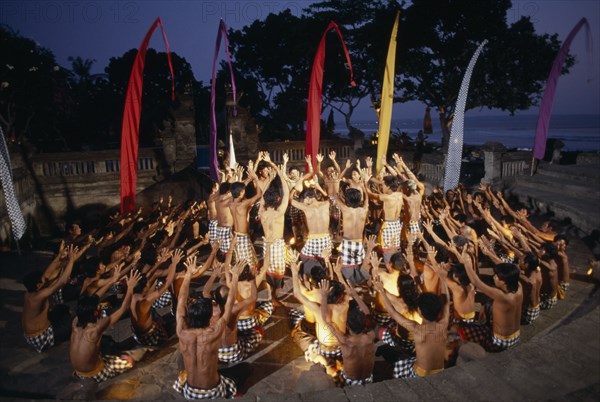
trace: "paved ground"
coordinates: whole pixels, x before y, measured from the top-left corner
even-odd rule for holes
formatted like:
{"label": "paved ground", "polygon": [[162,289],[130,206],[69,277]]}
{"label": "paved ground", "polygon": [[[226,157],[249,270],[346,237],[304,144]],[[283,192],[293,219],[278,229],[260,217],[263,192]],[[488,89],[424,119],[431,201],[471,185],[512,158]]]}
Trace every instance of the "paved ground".
{"label": "paved ground", "polygon": [[[512,350],[498,354],[481,356],[475,350],[464,348],[457,366],[431,377],[408,380],[389,380],[392,371],[383,360],[378,360],[374,371],[376,384],[338,389],[320,368],[308,365],[290,337],[290,329],[285,308],[279,306],[266,326],[266,340],[247,361],[232,367],[223,367],[223,372],[239,381],[243,400],[290,400],[297,401],[320,400],[338,401],[409,400],[599,400],[600,390],[600,309],[598,286],[586,276],[590,251],[581,240],[573,237],[569,252],[573,270],[572,286],[567,296],[555,309],[543,312],[539,320],[522,329],[523,342]],[[0,253],[0,397],[8,399],[95,399],[164,400],[183,399],[170,388],[176,377],[178,354],[175,338],[161,351],[149,353],[133,370],[98,386],[77,381],[72,377],[68,356],[68,344],[62,344],[40,354],[26,347],[21,334],[20,315],[24,288],[19,282],[25,272],[36,267],[44,267],[50,257],[49,253],[27,252],[20,256],[15,253]],[[119,341],[129,337],[128,320],[122,320],[110,334]],[[284,301],[288,307],[297,305],[289,293]]]}

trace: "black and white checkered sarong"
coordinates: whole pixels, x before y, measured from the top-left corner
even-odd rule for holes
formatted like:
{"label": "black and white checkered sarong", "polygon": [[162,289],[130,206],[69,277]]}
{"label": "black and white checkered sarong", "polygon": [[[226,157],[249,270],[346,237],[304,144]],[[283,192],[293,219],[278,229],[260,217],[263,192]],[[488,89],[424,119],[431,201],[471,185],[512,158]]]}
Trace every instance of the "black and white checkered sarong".
{"label": "black and white checkered sarong", "polygon": [[554,296],[553,297],[546,293],[544,293],[540,294],[540,296],[541,301],[540,302],[540,309],[545,310],[553,308],[557,303],[558,299],[556,295]]}
{"label": "black and white checkered sarong", "polygon": [[311,346],[314,347],[319,354],[327,358],[332,358],[338,360],[342,360],[342,354],[339,345],[332,346],[328,345],[324,345],[320,343],[316,338]]}
{"label": "black and white checkered sarong", "polygon": [[331,238],[328,234],[313,238],[309,236],[301,251],[301,254],[308,257],[321,258],[323,250],[332,250],[332,245]]}
{"label": "black and white checkered sarong", "polygon": [[[286,245],[283,239],[277,239],[271,243],[264,243],[266,247],[270,247],[270,264],[268,268],[267,274],[274,277],[278,278],[282,278],[285,274],[286,262]],[[263,252],[265,252],[266,248],[263,248]]]}
{"label": "black and white checkered sarong", "polygon": [[59,290],[52,295],[52,299],[53,305],[56,305],[65,304],[64,298],[63,295],[63,290],[61,287]]}
{"label": "black and white checkered sarong", "polygon": [[219,361],[230,364],[237,363],[243,360],[245,356],[244,355],[244,351],[240,344],[239,338],[236,343],[228,347],[220,347],[218,350],[218,357]]}
{"label": "black and white checkered sarong", "polygon": [[141,345],[150,346],[156,346],[160,345],[164,343],[168,340],[169,336],[167,331],[163,323],[155,321],[147,331],[141,333],[133,328],[132,329],[134,339]]}
{"label": "black and white checkered sarong", "polygon": [[237,325],[238,331],[244,331],[252,329],[259,325],[264,325],[264,324],[272,314],[274,307],[273,303],[269,300],[265,300],[258,303],[255,309],[253,317],[245,317],[238,320]]}
{"label": "black and white checkered sarong", "polygon": [[390,324],[392,320],[388,312],[381,312],[376,310],[372,310],[372,312],[371,316],[375,323],[380,326],[386,326]]}
{"label": "black and white checkered sarong", "polygon": [[218,220],[210,220],[208,226],[209,240],[212,244],[213,243],[218,239]]}
{"label": "black and white checkered sarong", "polygon": [[253,317],[249,317],[243,318],[238,319],[237,324],[238,331],[250,330],[258,325],[257,321],[254,315]]}
{"label": "black and white checkered sarong", "polygon": [[265,300],[258,303],[256,307],[255,314],[256,319],[259,325],[264,325],[266,321],[270,318],[274,310],[274,303],[270,300]]}
{"label": "black and white checkered sarong", "polygon": [[297,309],[293,308],[289,311],[290,320],[291,320],[292,327],[296,326],[299,322],[305,319],[305,316],[303,312]]}
{"label": "black and white checkered sarong", "polygon": [[526,309],[523,309],[523,312],[522,323],[529,324],[535,321],[540,315],[540,307],[539,305],[535,307],[530,307]]}
{"label": "black and white checkered sarong", "polygon": [[24,333],[24,336],[26,343],[33,347],[39,354],[46,348],[54,346],[54,334],[52,325],[49,325],[49,327],[41,333],[37,334],[38,335],[30,336]]}
{"label": "black and white checkered sarong", "polygon": [[[165,307],[172,303],[172,293],[168,290],[164,292],[153,302],[152,307],[155,309],[160,309]],[[163,286],[164,282],[162,280],[158,280],[156,284],[155,289],[159,289]]]}
{"label": "black and white checkered sarong", "polygon": [[217,239],[218,239],[220,243],[220,247],[219,248],[222,253],[226,254],[228,251],[231,245],[231,238],[232,228],[229,226],[218,226],[217,231]]}
{"label": "black and white checkered sarong", "polygon": [[305,221],[305,216],[303,211],[293,206],[290,206],[290,210],[289,211],[291,219],[292,225],[298,225]]}
{"label": "black and white checkered sarong", "polygon": [[380,245],[383,250],[387,250],[396,248],[400,247],[401,241],[402,223],[399,219],[391,221],[384,221],[380,231],[379,242]]}
{"label": "black and white checkered sarong", "polygon": [[249,330],[243,331],[238,331],[238,342],[242,348],[243,352],[244,358],[254,351],[260,344],[264,336],[264,333],[260,325]]}
{"label": "black and white checkered sarong", "polygon": [[507,349],[517,344],[520,339],[520,333],[518,333],[510,339],[503,339],[495,335],[488,324],[482,323],[475,323],[471,324],[459,325],[459,333],[463,339],[480,344],[487,352],[499,352]]}
{"label": "black and white checkered sarong", "polygon": [[420,223],[417,221],[410,221],[408,227],[408,229],[410,233],[415,234],[421,233]]}
{"label": "black and white checkered sarong", "polygon": [[342,265],[345,266],[361,265],[363,263],[365,256],[365,251],[364,246],[362,240],[357,241],[353,240],[343,239],[341,247]]}
{"label": "black and white checkered sarong", "polygon": [[183,395],[187,400],[202,399],[233,398],[237,392],[237,388],[235,382],[231,379],[222,375],[219,375],[220,379],[219,383],[214,389],[204,389],[190,386],[187,382],[187,373],[184,371],[180,371],[179,375],[173,386],[175,390]]}
{"label": "black and white checkered sarong", "polygon": [[105,381],[111,378],[128,370],[133,367],[132,363],[118,356],[108,355],[102,355],[101,357],[103,361],[104,366],[100,372],[92,376],[87,376],[81,373],[76,371],[75,374],[78,377],[82,379],[90,378],[94,379],[98,383]]}
{"label": "black and white checkered sarong", "polygon": [[373,383],[373,374],[369,377],[365,379],[356,380],[348,378],[347,376],[343,370],[339,373],[340,377],[340,378],[344,385],[352,386],[353,385],[364,385]]}
{"label": "black and white checkered sarong", "polygon": [[249,235],[236,233],[237,244],[235,252],[236,252],[236,261],[241,260],[246,261],[249,267],[255,268],[258,264],[258,260],[253,246]]}
{"label": "black and white checkered sarong", "polygon": [[413,340],[405,338],[401,336],[397,333],[397,324],[393,322],[393,324],[385,328],[382,332],[381,337],[381,341],[386,344],[393,347],[398,349],[398,350],[411,355],[415,355],[415,345]]}
{"label": "black and white checkered sarong", "polygon": [[393,378],[412,378],[417,377],[414,367],[416,360],[416,356],[414,357],[410,357],[405,359],[401,359],[397,361],[394,365],[393,372]]}

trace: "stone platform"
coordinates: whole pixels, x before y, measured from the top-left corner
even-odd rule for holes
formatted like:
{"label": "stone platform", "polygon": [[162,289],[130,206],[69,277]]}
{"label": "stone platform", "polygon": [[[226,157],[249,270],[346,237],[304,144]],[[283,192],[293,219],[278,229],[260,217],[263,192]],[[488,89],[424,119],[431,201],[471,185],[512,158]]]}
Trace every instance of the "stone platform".
{"label": "stone platform", "polygon": [[595,231],[600,232],[600,168],[599,164],[587,165],[555,165],[541,161],[534,176],[525,175],[517,176],[505,181],[505,194],[514,196],[529,209],[540,214],[550,214],[559,219],[567,219],[580,230],[580,236],[588,235]]}
{"label": "stone platform", "polygon": [[[560,400],[597,401],[600,394],[600,294],[597,290],[599,272],[595,273],[596,278],[586,275],[591,252],[581,240],[572,236],[569,251],[572,269],[572,285],[565,300],[560,301],[554,309],[542,312],[541,316],[534,324],[522,327],[522,342],[512,350],[496,354],[462,353],[458,365],[431,377],[406,380],[391,380],[391,369],[381,358],[377,360],[374,373],[375,383],[370,385],[337,388],[321,368],[312,366],[305,362],[302,352],[291,340],[287,308],[298,305],[291,294],[289,277],[284,291],[284,307],[278,307],[266,325],[264,343],[246,361],[232,367],[223,366],[221,372],[238,380],[242,401],[311,401],[315,400],[342,401],[423,400]],[[0,253],[0,398],[7,400],[23,399],[184,400],[171,387],[177,375],[179,354],[175,337],[162,350],[150,352],[130,371],[99,385],[78,381],[72,376],[68,355],[68,343],[63,343],[40,354],[27,347],[21,335],[20,318],[24,288],[20,283],[22,276],[31,269],[44,268],[50,259],[50,253],[29,252],[19,256],[14,253]],[[117,342],[130,337],[129,318],[124,318],[109,332]],[[267,296],[262,291],[258,297]]]}

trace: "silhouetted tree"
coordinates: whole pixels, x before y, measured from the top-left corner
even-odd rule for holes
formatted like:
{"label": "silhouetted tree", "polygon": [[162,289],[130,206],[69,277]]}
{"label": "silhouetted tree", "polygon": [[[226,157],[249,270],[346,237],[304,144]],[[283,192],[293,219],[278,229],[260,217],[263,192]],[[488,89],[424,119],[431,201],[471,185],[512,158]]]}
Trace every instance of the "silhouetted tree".
{"label": "silhouetted tree", "polygon": [[[145,62],[141,119],[140,124],[140,146],[151,146],[156,145],[157,135],[164,127],[163,121],[171,118],[170,107],[177,107],[177,103],[173,104],[171,97],[171,77],[168,67],[166,53],[148,49]],[[111,142],[118,144],[120,140],[122,117],[126,91],[133,63],[138,49],[131,49],[122,56],[111,58],[109,64],[105,69],[109,84],[107,89],[112,99],[111,105],[106,111],[110,120],[111,130]],[[182,92],[186,85],[195,83],[191,65],[182,57],[172,52],[171,56],[175,78],[175,92]]]}
{"label": "silhouetted tree", "polygon": [[[512,113],[517,110],[525,110],[537,104],[554,58],[561,44],[556,35],[537,35],[529,17],[522,17],[510,26],[505,18],[511,6],[510,0],[441,0],[434,3],[426,0],[414,0],[406,10],[398,35],[397,74],[397,102],[417,100],[438,111],[443,134],[443,143],[447,144],[454,115],[454,109],[462,78],[470,59],[478,44],[485,39],[489,41],[478,61],[471,79],[466,110],[485,107],[506,110]],[[573,64],[573,58],[568,58],[567,67]]]}
{"label": "silhouetted tree", "polygon": [[72,111],[72,103],[67,82],[68,72],[56,64],[54,53],[36,44],[33,40],[23,37],[4,26],[0,26],[0,49],[2,49],[2,62],[0,66],[0,122],[9,141],[18,142],[27,139],[37,144],[63,143],[62,130],[62,124]]}

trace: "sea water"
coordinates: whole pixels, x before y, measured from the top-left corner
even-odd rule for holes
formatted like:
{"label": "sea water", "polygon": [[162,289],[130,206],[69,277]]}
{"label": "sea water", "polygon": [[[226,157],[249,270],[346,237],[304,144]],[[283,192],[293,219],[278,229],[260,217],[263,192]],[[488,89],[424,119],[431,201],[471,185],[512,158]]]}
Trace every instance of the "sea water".
{"label": "sea water", "polygon": [[[530,151],[533,147],[538,116],[534,115],[496,116],[470,116],[466,114],[464,128],[464,143],[470,145],[481,145],[487,142],[500,142],[508,148],[516,148]],[[564,144],[563,151],[585,151],[600,152],[600,114],[598,115],[553,115],[550,121],[549,132],[547,138],[561,140]],[[405,132],[414,140],[419,130],[423,130],[423,119],[393,119],[391,125],[391,135]],[[377,121],[358,120],[351,124],[369,135],[375,133],[378,125]],[[433,134],[428,134],[427,142],[441,142],[441,133],[439,120],[432,115]],[[338,125],[335,131],[344,134],[347,130]]]}

